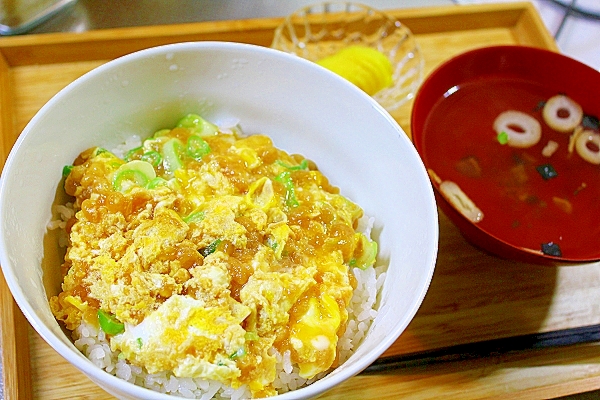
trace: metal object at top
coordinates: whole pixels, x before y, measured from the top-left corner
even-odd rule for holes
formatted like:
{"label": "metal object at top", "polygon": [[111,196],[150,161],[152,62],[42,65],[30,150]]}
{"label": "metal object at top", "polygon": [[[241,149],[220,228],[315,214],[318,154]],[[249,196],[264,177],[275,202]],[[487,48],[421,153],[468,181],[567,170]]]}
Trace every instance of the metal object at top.
{"label": "metal object at top", "polygon": [[15,35],[25,33],[51,18],[55,15],[65,10],[77,2],[77,0],[4,0],[1,5],[0,12],[0,35]]}

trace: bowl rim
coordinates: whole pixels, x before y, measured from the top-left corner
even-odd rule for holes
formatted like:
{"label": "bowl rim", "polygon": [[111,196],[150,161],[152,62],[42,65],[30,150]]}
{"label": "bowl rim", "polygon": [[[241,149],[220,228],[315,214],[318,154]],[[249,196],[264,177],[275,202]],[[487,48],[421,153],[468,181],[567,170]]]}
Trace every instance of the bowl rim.
{"label": "bowl rim", "polygon": [[[268,57],[281,58],[288,62],[299,63],[306,68],[316,68],[314,63],[275,49],[250,44],[214,41],[184,42],[153,47],[127,54],[105,63],[97,67],[71,82],[46,102],[27,124],[17,139],[8,156],[0,177],[0,205],[5,205],[6,178],[26,138],[35,125],[49,112],[75,87],[80,83],[106,73],[120,65],[175,51],[201,51],[213,49],[227,49],[243,51],[257,51]],[[121,393],[146,398],[171,399],[178,396],[162,394],[126,381],[110,374],[95,365],[82,354],[66,344],[47,326],[39,321],[33,306],[28,302],[17,281],[16,271],[7,255],[5,238],[9,233],[0,223],[0,262],[6,282],[14,299],[28,321],[40,336],[60,355],[106,391],[106,386],[116,388]],[[423,205],[431,210],[431,224],[428,231],[431,235],[431,251],[423,261],[423,267],[427,269],[423,285],[411,303],[409,311],[394,327],[391,334],[381,340],[374,351],[333,376],[324,384],[322,379],[306,387],[276,396],[277,399],[298,398],[298,396],[311,397],[327,391],[360,372],[378,358],[404,331],[420,307],[427,291],[433,275],[437,256],[439,236],[439,227],[437,223],[437,209],[432,188],[430,184],[427,192],[429,203]],[[383,107],[370,97],[339,76],[319,66],[320,73],[330,74],[331,79],[342,81],[347,88],[361,93],[366,104],[376,111],[397,129],[399,133],[404,134],[402,129]],[[420,167],[425,175],[425,169],[421,161]],[[415,158],[420,160],[413,146]]]}

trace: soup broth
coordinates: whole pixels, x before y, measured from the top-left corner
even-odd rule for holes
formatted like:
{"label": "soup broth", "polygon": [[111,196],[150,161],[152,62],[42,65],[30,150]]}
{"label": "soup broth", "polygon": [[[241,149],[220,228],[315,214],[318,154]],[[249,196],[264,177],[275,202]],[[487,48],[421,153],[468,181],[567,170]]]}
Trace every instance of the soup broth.
{"label": "soup broth", "polygon": [[[572,132],[562,133],[552,129],[543,121],[542,110],[544,102],[556,93],[530,82],[498,77],[493,79],[486,78],[487,83],[474,82],[455,87],[436,103],[425,124],[422,144],[425,164],[443,180],[454,181],[482,211],[485,217],[478,223],[480,228],[513,245],[538,252],[549,243],[558,245],[563,257],[596,257],[600,235],[600,214],[598,210],[600,203],[600,166],[591,164],[581,158],[575,150],[569,153],[569,139]],[[517,148],[499,143],[493,124],[497,116],[507,110],[521,111],[535,118],[542,126],[542,136],[538,143],[528,148]],[[543,156],[542,151],[549,141],[555,141],[559,146],[550,157]],[[557,172],[548,176],[541,172]],[[472,114],[468,110],[478,110]]]}

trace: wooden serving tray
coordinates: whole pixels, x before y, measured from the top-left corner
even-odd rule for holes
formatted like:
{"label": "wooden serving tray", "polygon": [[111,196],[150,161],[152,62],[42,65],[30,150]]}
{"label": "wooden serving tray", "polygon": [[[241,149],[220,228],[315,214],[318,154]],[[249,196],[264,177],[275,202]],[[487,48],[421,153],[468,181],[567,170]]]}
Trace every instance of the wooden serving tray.
{"label": "wooden serving tray", "polygon": [[[439,257],[431,286],[423,304],[410,326],[384,356],[397,356],[439,349],[454,345],[600,324],[600,264],[563,267],[535,266],[506,261],[486,254],[468,244],[442,213],[440,217],[440,240]],[[91,69],[113,58],[147,47],[182,41],[215,40],[243,42],[269,46],[280,19],[257,19],[94,31],[76,34],[64,33],[0,38],[0,150],[2,163],[21,130],[40,107],[64,86]],[[549,398],[600,388],[600,346],[589,344],[496,353],[472,359],[410,364],[388,372],[363,374],[351,379],[322,397],[329,399],[412,398],[448,398],[467,399],[496,397],[519,398]],[[413,31],[422,49],[427,73],[452,56],[474,48],[502,44],[516,44],[558,50],[531,3],[505,3],[496,5],[454,6],[390,11]],[[0,307],[4,393],[6,399],[108,399],[112,398],[65,361],[34,332],[16,306],[0,274]],[[393,115],[410,136],[410,103]]]}

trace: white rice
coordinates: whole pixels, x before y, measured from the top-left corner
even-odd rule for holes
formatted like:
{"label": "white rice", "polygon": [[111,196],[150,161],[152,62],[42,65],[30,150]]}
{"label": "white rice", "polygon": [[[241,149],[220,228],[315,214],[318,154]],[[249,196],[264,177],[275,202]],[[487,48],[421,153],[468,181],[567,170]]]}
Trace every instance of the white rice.
{"label": "white rice", "polygon": [[[177,378],[169,371],[153,374],[149,374],[145,369],[131,364],[120,356],[120,352],[111,350],[110,345],[103,331],[83,322],[80,326],[72,332],[74,344],[93,364],[110,374],[142,387],[159,392],[181,397],[205,400],[212,399],[238,400],[251,398],[251,393],[245,385],[236,390],[219,382],[197,378]],[[378,299],[386,274],[386,266],[380,266],[363,270],[357,268],[351,269],[358,283],[348,307],[349,318],[345,333],[338,341],[339,363],[344,363],[354,352],[366,336],[369,328],[377,315]],[[300,377],[297,366],[291,364],[289,351],[281,354],[273,347],[271,353],[277,360],[277,375],[273,385],[280,394],[306,386],[327,375],[329,371],[324,372],[309,380]],[[48,229],[59,229],[65,236],[59,238],[60,245],[64,247],[68,244],[65,231],[66,222],[74,215],[73,204],[53,206],[54,219],[48,224]],[[127,151],[140,145],[142,140],[137,136],[133,136],[116,149],[110,150],[121,159]],[[358,230],[370,238],[374,218],[363,217],[359,222]]]}
{"label": "white rice", "polygon": [[142,141],[140,136],[136,135],[131,135],[121,144],[114,148],[110,150],[113,154],[119,158],[123,159],[128,151],[133,149],[142,145]]}
{"label": "white rice", "polygon": [[67,221],[73,217],[75,213],[74,211],[73,204],[69,202],[63,205],[55,205],[51,208],[54,216],[52,220],[47,224],[47,230],[58,230],[58,242],[60,247],[66,247],[68,244],[68,237],[66,231],[66,227]]}

